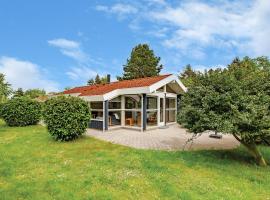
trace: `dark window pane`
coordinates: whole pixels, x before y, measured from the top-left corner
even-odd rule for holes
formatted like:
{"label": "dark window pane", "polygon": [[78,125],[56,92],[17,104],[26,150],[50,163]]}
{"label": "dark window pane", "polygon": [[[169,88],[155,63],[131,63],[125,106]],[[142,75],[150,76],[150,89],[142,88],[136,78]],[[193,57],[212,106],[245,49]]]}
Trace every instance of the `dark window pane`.
{"label": "dark window pane", "polygon": [[128,126],[135,126],[140,127],[142,122],[141,121],[141,112],[137,111],[125,111],[125,125]]}
{"label": "dark window pane", "polygon": [[141,97],[137,95],[129,95],[131,96],[126,96],[125,99],[125,108],[128,109],[140,109],[141,107]]}
{"label": "dark window pane", "polygon": [[91,109],[103,109],[103,102],[91,102],[90,105]]}
{"label": "dark window pane", "polygon": [[147,126],[156,126],[157,124],[157,111],[152,111],[154,112],[147,112]]}
{"label": "dark window pane", "polygon": [[175,103],[175,99],[173,98],[166,98],[166,108],[175,108],[176,104]]}
{"label": "dark window pane", "polygon": [[121,109],[121,97],[116,97],[118,98],[115,98],[109,101],[109,109]]}
{"label": "dark window pane", "polygon": [[157,109],[157,97],[147,97],[147,109]]}

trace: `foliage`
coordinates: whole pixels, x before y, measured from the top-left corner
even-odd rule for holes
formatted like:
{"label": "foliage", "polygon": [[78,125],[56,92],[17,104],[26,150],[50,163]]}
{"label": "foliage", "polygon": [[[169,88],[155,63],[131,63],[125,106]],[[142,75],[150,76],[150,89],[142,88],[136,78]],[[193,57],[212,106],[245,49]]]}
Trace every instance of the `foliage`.
{"label": "foliage", "polygon": [[[0,136],[1,146],[0,150],[1,160],[0,164],[1,184],[0,191],[1,199],[63,199],[67,200],[72,199],[178,199],[229,199],[233,200],[250,199],[269,199],[270,173],[269,167],[259,168],[251,163],[247,162],[248,157],[242,147],[232,150],[182,151],[158,151],[134,149],[88,137],[69,143],[59,143],[48,139],[48,131],[42,126],[35,126],[12,128],[6,126],[0,121]],[[259,147],[270,161],[270,148]]]}
{"label": "foliage", "polygon": [[179,78],[182,82],[187,88],[195,84],[196,79],[201,73],[192,69],[192,67],[189,63],[188,65],[186,65],[183,72],[181,74],[180,72]]}
{"label": "foliage", "polygon": [[42,111],[40,103],[37,102],[28,98],[22,97],[17,97],[19,98],[14,98],[5,103],[1,106],[1,116],[9,126],[23,126],[34,125],[38,123],[41,117],[41,113]]}
{"label": "foliage", "polygon": [[31,97],[29,98],[34,99],[40,96],[42,96],[46,95],[46,94],[45,90],[41,89],[29,89],[25,91],[24,94],[26,96]]}
{"label": "foliage", "polygon": [[24,92],[22,88],[18,88],[15,92],[14,90],[13,97],[11,98],[23,97],[24,96]]}
{"label": "foliage", "polygon": [[[270,64],[268,59],[264,57],[253,59],[246,57],[242,60],[236,59],[225,69],[210,70],[198,76],[195,84],[190,87],[188,91],[182,98],[182,108],[179,117],[179,122],[181,123],[192,132],[199,133],[210,130],[232,134],[238,140],[246,147],[260,165],[266,165],[263,157],[255,145],[258,140],[269,142],[270,136]],[[265,64],[261,65],[262,61]]]}
{"label": "foliage", "polygon": [[123,77],[117,77],[118,80],[126,80],[139,78],[155,76],[159,75],[160,72],[163,67],[159,62],[160,62],[160,57],[155,56],[154,51],[150,49],[149,45],[147,44],[139,44],[133,48],[131,53],[130,58],[127,59],[127,63],[124,65],[123,70],[124,70]]}
{"label": "foliage", "polygon": [[5,81],[5,77],[4,74],[0,73],[0,103],[2,103],[6,101],[7,101],[8,96],[12,93],[11,85]]}
{"label": "foliage", "polygon": [[95,84],[95,80],[92,78],[87,81],[87,85],[94,85]]}
{"label": "foliage", "polygon": [[101,77],[97,74],[94,80],[93,78],[92,78],[87,81],[87,85],[104,84],[105,84],[109,82],[107,79],[107,76]]}
{"label": "foliage", "polygon": [[95,78],[95,84],[100,84],[101,82],[99,75],[97,74]]}
{"label": "foliage", "polygon": [[70,90],[72,88],[68,86],[63,89],[65,90]]}
{"label": "foliage", "polygon": [[56,140],[67,141],[72,140],[80,136],[85,133],[87,127],[90,119],[90,115],[89,108],[86,102],[81,99],[77,97],[70,97],[61,96],[52,98],[45,102],[44,119],[47,126],[49,132]]}

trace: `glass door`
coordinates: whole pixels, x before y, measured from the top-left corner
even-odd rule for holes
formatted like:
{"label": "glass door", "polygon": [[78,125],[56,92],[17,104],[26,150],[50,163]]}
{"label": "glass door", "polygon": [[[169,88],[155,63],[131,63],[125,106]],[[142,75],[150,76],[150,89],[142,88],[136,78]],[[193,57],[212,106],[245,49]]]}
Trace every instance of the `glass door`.
{"label": "glass door", "polygon": [[159,120],[159,124],[160,126],[165,125],[164,120],[164,113],[165,115],[164,110],[165,107],[164,102],[164,98],[160,98],[159,104],[159,108],[160,114],[159,112],[160,115]]}

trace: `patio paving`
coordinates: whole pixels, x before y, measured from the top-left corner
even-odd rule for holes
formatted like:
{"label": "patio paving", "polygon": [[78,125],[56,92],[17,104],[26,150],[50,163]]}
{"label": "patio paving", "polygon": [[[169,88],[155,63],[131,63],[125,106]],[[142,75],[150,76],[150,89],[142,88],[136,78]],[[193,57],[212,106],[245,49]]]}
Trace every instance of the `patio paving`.
{"label": "patio paving", "polygon": [[[131,147],[139,149],[167,150],[182,150],[188,139],[191,138],[192,134],[187,132],[186,129],[182,128],[177,124],[174,124],[165,129],[158,129],[148,130],[144,132],[139,131],[135,130],[125,129],[116,129],[105,132],[93,129],[87,129],[87,136],[94,137],[106,141],[113,143]],[[231,135],[223,135],[222,139],[209,138],[210,133],[206,133],[195,139],[192,145],[186,145],[185,150],[215,149],[230,149],[235,148],[239,146],[239,142]]]}

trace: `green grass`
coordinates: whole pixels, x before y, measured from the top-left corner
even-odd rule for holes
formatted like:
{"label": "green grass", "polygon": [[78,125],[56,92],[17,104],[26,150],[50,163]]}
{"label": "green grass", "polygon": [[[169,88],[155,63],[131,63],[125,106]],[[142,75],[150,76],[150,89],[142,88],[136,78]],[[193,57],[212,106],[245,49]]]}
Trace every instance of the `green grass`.
{"label": "green grass", "polygon": [[[84,137],[72,142],[61,143],[52,140],[44,127],[38,126],[15,128],[6,127],[1,121],[0,126],[0,199],[109,199],[231,199],[270,199],[270,167],[263,168],[256,166],[243,148],[229,151],[205,151],[183,152],[172,152],[137,150],[100,141],[92,138]],[[261,149],[269,163],[270,160],[270,149],[265,147]]]}

